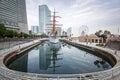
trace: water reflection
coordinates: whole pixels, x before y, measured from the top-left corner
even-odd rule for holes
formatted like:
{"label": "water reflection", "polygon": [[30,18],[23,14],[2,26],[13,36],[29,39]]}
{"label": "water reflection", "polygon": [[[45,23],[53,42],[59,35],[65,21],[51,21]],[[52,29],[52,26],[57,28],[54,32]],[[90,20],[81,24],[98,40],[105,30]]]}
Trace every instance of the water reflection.
{"label": "water reflection", "polygon": [[48,43],[46,44],[42,43],[39,47],[39,60],[40,64],[39,65],[41,70],[47,70],[48,68],[51,63],[51,61],[47,59],[51,59],[50,53],[51,54],[52,53],[50,47]]}
{"label": "water reflection", "polygon": [[51,56],[52,56],[50,60],[52,63],[52,65],[48,68],[53,68],[53,73],[55,73],[57,67],[60,67],[60,65],[56,65],[56,61],[61,60],[63,59],[61,58],[56,57],[59,55],[60,55],[62,54],[58,54],[58,52],[61,47],[60,43],[54,44],[55,43],[50,43],[50,46],[52,54]]}
{"label": "water reflection", "polygon": [[95,60],[94,63],[98,68],[102,68],[101,67],[105,69],[107,69],[109,66],[108,62],[107,64],[105,60],[101,59],[97,60]]}
{"label": "water reflection", "polygon": [[56,65],[56,61],[61,60],[62,60],[62,58],[58,58],[58,55],[62,55],[59,53],[58,52],[61,47],[60,43],[54,44],[55,43],[46,42],[46,44],[42,43],[39,47],[39,62],[40,70],[47,70],[48,68],[52,68],[53,69],[53,73],[55,73],[56,69],[54,68],[60,67],[60,65]]}
{"label": "water reflection", "polygon": [[52,74],[74,74],[81,73],[92,72],[99,71],[111,68],[111,67],[108,62],[107,62],[103,59],[94,55],[93,56],[91,51],[91,53],[86,51],[81,50],[65,43],[59,42],[61,43],[55,44],[53,44],[47,41],[46,41],[37,46],[31,50],[24,53],[25,54],[21,56],[11,63],[8,67],[11,69],[19,71],[34,73]]}
{"label": "water reflection", "polygon": [[[17,59],[11,63],[8,67],[9,68],[13,70],[21,71],[24,72],[28,72],[28,54],[25,54],[25,56],[19,56],[21,57]],[[20,60],[20,58],[21,58],[21,59]]]}

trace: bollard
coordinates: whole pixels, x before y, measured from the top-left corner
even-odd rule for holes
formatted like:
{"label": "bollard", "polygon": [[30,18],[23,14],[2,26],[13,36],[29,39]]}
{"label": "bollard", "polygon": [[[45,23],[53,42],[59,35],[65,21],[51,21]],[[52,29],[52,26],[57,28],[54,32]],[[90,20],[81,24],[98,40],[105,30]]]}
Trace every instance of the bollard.
{"label": "bollard", "polygon": [[5,69],[4,72],[4,76],[7,77],[7,73]]}
{"label": "bollard", "polygon": [[114,77],[113,73],[113,69],[112,72],[112,79]]}
{"label": "bollard", "polygon": [[19,72],[16,72],[16,78],[17,76],[16,80],[19,80]]}
{"label": "bollard", "polygon": [[59,80],[59,76],[58,75],[57,80]]}
{"label": "bollard", "polygon": [[37,80],[37,73],[36,75],[36,80]]}
{"label": "bollard", "polygon": [[80,76],[80,80],[83,80],[81,78],[81,74]]}

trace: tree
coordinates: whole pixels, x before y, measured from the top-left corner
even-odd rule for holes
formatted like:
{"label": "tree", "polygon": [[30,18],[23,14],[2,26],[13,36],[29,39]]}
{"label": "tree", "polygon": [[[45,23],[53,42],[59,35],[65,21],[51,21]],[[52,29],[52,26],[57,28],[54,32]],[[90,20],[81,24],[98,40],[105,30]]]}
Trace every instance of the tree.
{"label": "tree", "polygon": [[104,43],[105,41],[106,43],[106,40],[109,34],[110,36],[111,32],[106,30],[104,32],[101,30],[99,30],[99,31],[95,33],[95,35],[102,38]]}
{"label": "tree", "polygon": [[40,35],[41,38],[44,38],[49,36],[47,35],[43,33],[43,34]]}
{"label": "tree", "polygon": [[13,30],[6,30],[5,33],[5,37],[13,38]]}
{"label": "tree", "polygon": [[6,28],[5,28],[4,24],[0,24],[0,38],[3,38],[5,35]]}
{"label": "tree", "polygon": [[103,38],[103,42],[106,42],[106,40],[109,34],[110,36],[111,34],[111,32],[106,30],[105,30],[103,34],[100,36]]}
{"label": "tree", "polygon": [[102,32],[103,34],[102,30],[100,30],[94,34],[97,35],[95,36],[101,37]]}
{"label": "tree", "polygon": [[18,34],[20,39],[20,37],[25,38],[31,37],[30,36],[30,35],[26,33],[22,32],[21,32]]}

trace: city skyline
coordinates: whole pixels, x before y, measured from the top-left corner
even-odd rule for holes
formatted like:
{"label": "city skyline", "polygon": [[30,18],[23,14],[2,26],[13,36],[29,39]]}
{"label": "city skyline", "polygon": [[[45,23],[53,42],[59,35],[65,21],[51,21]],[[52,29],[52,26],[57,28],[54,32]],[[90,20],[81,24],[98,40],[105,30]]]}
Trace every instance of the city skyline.
{"label": "city skyline", "polygon": [[30,30],[30,26],[39,24],[38,21],[38,6],[40,5],[47,4],[51,11],[53,11],[55,7],[55,9],[60,13],[56,13],[62,17],[59,21],[63,24],[63,26],[62,28],[66,30],[68,27],[72,27],[72,30],[73,34],[78,35],[79,33],[79,27],[83,25],[87,25],[89,29],[89,33],[94,33],[99,30],[101,29],[104,30],[108,30],[115,34],[119,33],[118,32],[118,30],[117,30],[120,24],[120,4],[119,6],[120,2],[119,0],[108,0],[110,1],[102,0],[70,0],[61,0],[57,1],[53,0],[54,1],[40,0],[35,0],[37,1],[30,0],[26,0],[27,6],[28,22],[29,28]]}

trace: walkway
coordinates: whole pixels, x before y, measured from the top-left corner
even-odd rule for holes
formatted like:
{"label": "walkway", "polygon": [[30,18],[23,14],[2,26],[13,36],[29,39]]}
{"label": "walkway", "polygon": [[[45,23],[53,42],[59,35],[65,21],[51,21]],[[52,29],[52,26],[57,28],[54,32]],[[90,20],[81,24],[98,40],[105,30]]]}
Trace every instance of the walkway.
{"label": "walkway", "polygon": [[[10,44],[15,46],[10,46],[10,49],[9,47],[3,48],[5,49],[0,50],[0,57],[2,57],[4,54],[8,54],[13,51],[18,50],[20,49],[28,46],[36,43],[40,41],[41,40],[34,40],[30,42],[25,42],[27,43],[23,42],[14,42]],[[13,79],[6,78],[0,75],[0,80],[11,80]],[[1,43],[0,44],[2,47],[2,44],[4,44],[7,46],[7,42],[6,45],[3,41],[3,43]],[[0,64],[0,68],[2,64],[3,67],[3,63],[1,63]],[[0,60],[1,60],[2,60],[2,61],[1,61],[0,62],[2,62],[3,61],[2,59],[3,58],[0,58]],[[8,41],[8,43],[9,43],[9,42]],[[15,44],[17,45],[14,45]]]}

